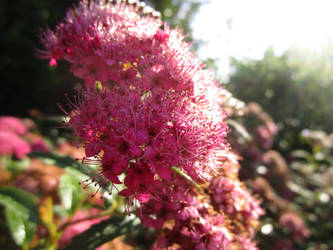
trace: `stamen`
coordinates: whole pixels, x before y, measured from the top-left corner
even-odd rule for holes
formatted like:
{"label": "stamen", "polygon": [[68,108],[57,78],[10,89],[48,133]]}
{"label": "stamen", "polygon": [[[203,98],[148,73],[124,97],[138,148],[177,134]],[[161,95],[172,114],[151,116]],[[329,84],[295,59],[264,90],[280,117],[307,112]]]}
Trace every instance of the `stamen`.
{"label": "stamen", "polygon": [[[94,188],[98,186],[97,190],[91,195],[90,196],[91,198],[95,197],[97,193],[101,191],[102,196],[101,199],[103,199],[103,197],[104,193],[108,191],[109,195],[112,195],[112,191],[113,187],[117,188],[103,175],[104,170],[101,168],[100,169],[93,171],[87,174],[90,178],[84,180],[79,182],[80,185],[84,185],[83,188],[83,189],[87,189],[88,187],[89,186],[93,184]],[[109,183],[110,185],[111,183],[111,189],[107,191]]]}
{"label": "stamen", "polygon": [[94,159],[83,157],[81,161],[83,165],[84,164],[88,165],[93,166],[91,165],[99,166],[101,162],[100,163],[100,159]]}

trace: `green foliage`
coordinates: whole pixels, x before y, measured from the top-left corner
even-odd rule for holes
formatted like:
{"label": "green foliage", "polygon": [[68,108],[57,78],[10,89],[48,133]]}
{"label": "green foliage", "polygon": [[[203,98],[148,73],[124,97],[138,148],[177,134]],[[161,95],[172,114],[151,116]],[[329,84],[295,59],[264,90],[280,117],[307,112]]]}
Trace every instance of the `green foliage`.
{"label": "green foliage", "polygon": [[82,198],[82,189],[78,182],[78,179],[72,175],[68,174],[65,174],[61,176],[59,185],[59,189],[58,191],[62,206],[65,208],[70,216],[74,214],[74,213],[77,209]]}
{"label": "green foliage", "polygon": [[298,195],[293,202],[295,207],[303,212],[303,217],[311,232],[311,236],[305,244],[300,244],[302,250],[311,245],[320,244],[322,249],[331,249],[333,246],[333,241],[331,237],[333,230],[333,224],[331,220],[333,213],[333,161],[332,157],[333,149],[333,137],[328,135],[321,131],[306,131],[306,133],[302,133],[302,140],[311,148],[308,151],[302,150],[293,151],[292,154],[295,160],[291,165],[294,176],[288,184],[289,188]]}
{"label": "green foliage", "polygon": [[40,159],[44,161],[44,162],[48,164],[52,164],[62,168],[67,168],[69,167],[77,170],[85,174],[86,174],[95,170],[93,167],[85,164],[83,164],[72,158],[68,156],[64,156],[60,155],[50,152],[34,152],[30,154],[31,157]]}
{"label": "green foliage", "polygon": [[143,229],[137,219],[131,219],[125,215],[119,216],[113,216],[110,218],[99,223],[94,225],[90,228],[81,234],[73,238],[70,244],[66,246],[63,250],[78,249],[92,250],[106,242],[110,241],[117,237],[128,234],[135,234],[139,232],[137,231],[142,231]]}
{"label": "green foliage", "polygon": [[1,155],[0,158],[0,165],[6,166],[6,170],[11,172],[13,175],[18,174],[22,172],[27,169],[30,164],[30,160],[28,157],[24,157],[24,158],[20,160],[14,159],[11,156],[7,155]]}
{"label": "green foliage", "polygon": [[36,200],[34,196],[22,190],[12,187],[0,187],[0,204],[5,207],[5,214],[6,222],[9,228],[9,230],[15,242],[26,249],[28,245],[32,238],[35,233],[38,221],[38,215],[36,203]]}
{"label": "green foliage", "polygon": [[2,186],[4,187],[0,187],[1,203],[4,206],[9,208],[13,210],[15,210],[26,219],[30,219],[32,221],[37,222],[38,214],[37,212],[36,199],[33,195],[24,191],[23,190],[12,187]]}
{"label": "green foliage", "polygon": [[8,165],[8,171],[15,173],[19,173],[27,169],[30,164],[30,159],[27,157],[24,158],[20,160],[9,159],[10,163]]}
{"label": "green foliage", "polygon": [[321,55],[312,55],[308,52],[300,51],[290,51],[285,53],[281,56],[277,56],[269,49],[261,60],[254,60],[240,61],[233,59],[232,64],[235,70],[231,76],[227,86],[236,97],[246,102],[256,102],[260,104],[266,112],[270,114],[279,126],[280,132],[277,138],[278,144],[275,146],[286,152],[291,149],[300,147],[298,135],[303,128],[320,129],[331,131],[333,127],[333,119],[331,115],[331,109],[333,106],[333,97],[332,56],[332,50],[327,51]]}
{"label": "green foliage", "polygon": [[24,247],[22,248],[27,248],[29,243],[34,235],[36,230],[37,225],[33,222],[24,218],[16,213],[15,210],[5,209],[5,216],[7,224],[9,228],[9,230],[16,244],[17,244]]}

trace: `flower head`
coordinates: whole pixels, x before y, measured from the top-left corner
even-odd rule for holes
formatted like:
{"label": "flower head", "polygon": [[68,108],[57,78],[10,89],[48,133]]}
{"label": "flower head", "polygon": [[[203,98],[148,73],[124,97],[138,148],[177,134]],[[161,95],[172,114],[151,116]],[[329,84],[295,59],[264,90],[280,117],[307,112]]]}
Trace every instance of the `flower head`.
{"label": "flower head", "polygon": [[287,228],[291,233],[294,239],[300,241],[305,239],[309,237],[310,236],[310,232],[308,228],[301,217],[295,213],[293,212],[286,212],[280,217],[280,221],[281,225]]}
{"label": "flower head", "polygon": [[9,131],[19,135],[23,135],[26,133],[27,129],[23,122],[18,118],[9,116],[3,116],[1,117],[0,118],[0,131]]}
{"label": "flower head", "polygon": [[[47,51],[41,51],[41,56],[50,60],[50,65],[56,65],[58,60],[63,59],[71,63],[71,72],[84,80],[85,88],[80,92],[76,102],[70,103],[69,123],[85,143],[86,162],[97,161],[101,169],[92,173],[89,181],[96,182],[104,189],[110,182],[112,186],[123,183],[126,187],[118,193],[128,198],[130,204],[134,198],[141,204],[137,214],[147,226],[163,229],[163,233],[154,246],[159,247],[168,247],[175,243],[186,249],[224,249],[237,240],[228,220],[233,218],[234,213],[239,213],[247,219],[257,220],[260,213],[256,202],[236,181],[232,182],[223,179],[214,181],[220,173],[226,178],[230,176],[237,177],[237,167],[226,164],[227,161],[236,158],[230,154],[225,137],[228,130],[225,120],[225,115],[218,100],[219,91],[212,72],[203,69],[202,63],[194,56],[180,31],[176,29],[171,29],[158,18],[155,12],[139,3],[92,1],[82,1],[77,7],[69,11],[64,21],[58,25],[55,32],[48,30],[41,37]],[[194,190],[194,186],[205,186],[213,190],[204,194]],[[232,209],[225,213],[222,206],[227,203]],[[246,225],[242,232],[251,231],[251,225]],[[172,171],[176,166],[181,174]],[[248,233],[248,238],[252,240],[252,233]],[[230,199],[223,199],[229,195]],[[211,180],[214,184],[208,185]]]}
{"label": "flower head", "polygon": [[22,158],[31,151],[30,145],[16,134],[12,132],[8,131],[0,131],[0,155],[13,155],[20,159]]}

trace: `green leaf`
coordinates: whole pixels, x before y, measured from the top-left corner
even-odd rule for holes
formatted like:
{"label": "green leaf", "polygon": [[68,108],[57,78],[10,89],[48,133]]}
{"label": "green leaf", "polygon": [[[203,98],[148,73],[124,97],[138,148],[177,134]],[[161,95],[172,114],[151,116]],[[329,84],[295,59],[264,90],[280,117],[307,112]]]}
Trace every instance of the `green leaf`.
{"label": "green leaf", "polygon": [[29,158],[28,157],[24,157],[24,158],[19,160],[15,160],[9,155],[1,155],[0,158],[0,164],[4,166],[6,170],[7,170],[15,174],[17,174],[27,169],[29,166],[31,162]]}
{"label": "green leaf", "polygon": [[0,204],[5,207],[5,216],[8,228],[15,242],[20,246],[28,244],[31,240],[36,231],[37,224],[38,218],[38,214],[35,197],[31,194],[19,189],[12,187],[0,187]]}
{"label": "green leaf", "polygon": [[19,214],[14,210],[11,210],[7,208],[5,210],[5,216],[7,224],[9,228],[9,230],[13,238],[16,243],[17,244],[21,246],[25,244],[28,244],[32,239],[36,231],[37,224],[29,220],[28,220]]}
{"label": "green leaf", "polygon": [[289,181],[288,183],[287,181],[287,187],[292,191],[306,198],[308,201],[313,200],[313,197],[315,193],[306,189],[299,185],[293,182]]}
{"label": "green leaf", "polygon": [[29,166],[31,162],[29,158],[27,157],[24,158],[20,160],[11,160],[10,164],[8,166],[8,170],[15,173],[21,172],[27,169]]}
{"label": "green leaf", "polygon": [[308,159],[308,157],[312,157],[311,153],[308,152],[304,150],[295,150],[291,152],[291,154],[294,158],[295,157],[301,158]]}
{"label": "green leaf", "polygon": [[6,207],[6,208],[15,210],[17,213],[21,214],[28,219],[34,222],[37,222],[38,218],[38,212],[36,204],[36,200],[35,196],[23,190],[17,188],[6,186],[2,187],[0,187],[0,204],[1,204]]}
{"label": "green leaf", "polygon": [[14,240],[17,244],[21,246],[23,243],[25,239],[25,235],[24,218],[15,212],[15,210],[13,210],[6,208],[5,211],[5,216],[7,224],[9,228],[9,230]]}
{"label": "green leaf", "polygon": [[63,168],[71,167],[77,170],[86,174],[96,170],[94,167],[84,164],[83,164],[72,158],[67,156],[63,156],[47,152],[34,152],[29,154],[31,157],[40,159],[49,164],[52,164],[57,166]]}
{"label": "green leaf", "polygon": [[29,218],[29,214],[28,209],[21,204],[16,202],[15,200],[10,197],[6,195],[4,195],[0,193],[0,205],[2,205],[6,208],[15,211],[19,215],[17,216],[25,217],[23,218],[27,219]]}
{"label": "green leaf", "polygon": [[79,249],[92,250],[105,243],[112,240],[117,237],[128,234],[134,234],[138,231],[144,230],[138,220],[134,219],[134,220],[129,218],[124,215],[120,215],[118,216],[114,216],[108,219],[104,220],[99,223],[94,225],[90,228],[81,234],[73,238],[69,245],[68,244],[64,250]]}
{"label": "green leaf", "polygon": [[67,167],[66,169],[66,173],[68,173],[70,175],[75,177],[76,179],[81,180],[87,179],[90,178],[89,176],[76,169],[71,167]]}
{"label": "green leaf", "polygon": [[59,188],[58,192],[62,204],[69,214],[74,214],[74,213],[78,207],[79,204],[82,197],[82,191],[81,187],[78,182],[78,179],[73,176],[68,174],[64,174],[60,179]]}

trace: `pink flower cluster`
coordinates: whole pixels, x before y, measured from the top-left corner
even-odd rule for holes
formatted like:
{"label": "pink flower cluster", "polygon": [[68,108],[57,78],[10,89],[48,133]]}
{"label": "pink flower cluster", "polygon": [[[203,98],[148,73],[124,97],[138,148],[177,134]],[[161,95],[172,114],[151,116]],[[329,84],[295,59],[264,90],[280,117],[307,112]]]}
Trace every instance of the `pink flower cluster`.
{"label": "pink flower cluster", "polygon": [[82,91],[79,102],[72,105],[74,110],[70,115],[70,123],[75,129],[77,134],[86,141],[86,157],[99,156],[103,170],[103,175],[116,184],[120,183],[118,176],[127,170],[125,182],[128,189],[122,193],[146,194],[156,174],[163,179],[171,179],[171,166],[179,166],[196,181],[208,181],[221,165],[218,155],[219,149],[223,147],[227,128],[223,121],[224,113],[211,97],[217,92],[212,74],[201,69],[202,65],[193,56],[179,31],[166,28],[160,30],[161,21],[149,15],[143,17],[139,14],[141,4],[105,4],[94,1],[88,3],[84,1],[74,10],[69,12],[64,23],[59,24],[55,33],[47,31],[43,39],[45,46],[50,51],[42,53],[49,56],[51,62],[62,58],[72,63],[72,70],[74,74],[84,79],[86,84],[86,90]]}
{"label": "pink flower cluster", "polygon": [[[73,74],[84,80],[85,86],[76,101],[70,103],[69,123],[85,142],[86,162],[97,163],[101,166],[99,170],[91,174],[91,181],[98,183],[102,189],[109,185],[122,184],[126,187],[118,193],[128,198],[130,205],[135,198],[140,204],[138,215],[145,225],[164,229],[154,248],[167,248],[175,244],[185,249],[226,249],[238,242],[230,222],[229,212],[222,207],[213,205],[216,197],[231,194],[236,204],[240,198],[245,204],[240,208],[234,206],[233,216],[238,213],[255,221],[262,212],[257,203],[236,181],[220,191],[217,176],[227,172],[237,177],[238,167],[227,161],[230,154],[225,138],[228,129],[224,121],[225,115],[218,100],[219,89],[212,73],[203,69],[203,65],[193,55],[179,30],[171,29],[158,18],[158,13],[138,1],[107,2],[99,1],[82,1],[77,7],[69,11],[64,21],[58,25],[56,31],[46,30],[41,39],[47,51],[40,51],[41,57],[49,59],[51,66],[56,64],[59,59],[70,61]],[[241,234],[248,236],[250,244],[254,233],[243,233],[249,231],[250,225],[243,227]],[[197,191],[192,182],[207,188],[207,192]],[[176,167],[183,175],[172,170]],[[210,181],[217,184],[208,185]]]}
{"label": "pink flower cluster", "polygon": [[233,234],[227,218],[222,211],[216,210],[212,207],[210,197],[204,194],[199,194],[189,187],[189,185],[184,185],[184,180],[175,176],[172,181],[166,183],[156,190],[159,195],[157,199],[150,199],[149,202],[141,205],[138,215],[146,226],[158,229],[163,229],[163,234],[161,234],[153,246],[153,249],[228,249],[236,240]]}
{"label": "pink flower cluster", "polygon": [[47,145],[44,141],[42,137],[31,133],[30,131],[35,125],[33,121],[29,119],[20,119],[16,117],[8,116],[0,116],[0,155],[7,155],[14,156],[19,159],[23,158],[32,151],[49,151],[49,147]]}
{"label": "pink flower cluster", "polygon": [[15,117],[5,116],[0,117],[0,155],[13,155],[19,159],[23,158],[27,154],[31,151],[31,147],[21,136],[25,134],[27,129],[25,125],[21,121],[21,120]]}
{"label": "pink flower cluster", "polygon": [[24,135],[27,131],[27,129],[25,125],[19,118],[8,116],[3,116],[1,117],[0,118],[0,130],[3,131],[7,131],[12,132],[20,136]]}
{"label": "pink flower cluster", "polygon": [[310,236],[310,231],[307,227],[302,218],[297,214],[293,212],[286,212],[280,217],[280,221],[281,225],[289,229],[294,239],[298,241],[302,241]]}

